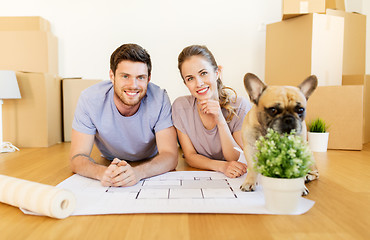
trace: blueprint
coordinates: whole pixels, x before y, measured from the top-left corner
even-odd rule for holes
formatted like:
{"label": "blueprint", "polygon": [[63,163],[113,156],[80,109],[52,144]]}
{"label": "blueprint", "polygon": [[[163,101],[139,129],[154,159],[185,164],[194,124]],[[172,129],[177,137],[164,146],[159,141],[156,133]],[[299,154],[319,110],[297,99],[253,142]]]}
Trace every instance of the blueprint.
{"label": "blueprint", "polygon": [[[76,210],[71,215],[125,214],[123,213],[223,213],[246,214],[272,214],[265,207],[263,191],[259,185],[255,192],[242,192],[239,188],[245,179],[246,175],[234,179],[228,178],[223,173],[208,171],[174,171],[142,180],[135,185],[130,187],[103,187],[99,181],[75,174],[56,186],[72,191],[75,195],[77,200]],[[315,202],[301,197],[299,207],[294,214],[302,214],[309,210]]]}

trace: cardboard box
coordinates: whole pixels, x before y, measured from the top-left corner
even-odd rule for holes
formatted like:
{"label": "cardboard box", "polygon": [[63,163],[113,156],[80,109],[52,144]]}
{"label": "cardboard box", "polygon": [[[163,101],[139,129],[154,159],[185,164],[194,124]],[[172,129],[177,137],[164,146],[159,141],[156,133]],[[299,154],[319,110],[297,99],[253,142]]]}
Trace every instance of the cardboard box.
{"label": "cardboard box", "polygon": [[63,99],[63,117],[64,139],[65,142],[71,141],[71,136],[72,124],[74,116],[75,109],[81,92],[88,87],[98,83],[103,80],[98,80],[76,79],[62,79]]}
{"label": "cardboard box", "polygon": [[23,17],[0,17],[0,31],[26,31],[30,30],[37,31],[50,31],[50,22],[45,19],[41,17],[35,16],[31,16],[27,17],[25,16]]}
{"label": "cardboard box", "polygon": [[325,13],[327,8],[332,9],[336,9],[345,11],[345,9],[344,0],[283,0],[282,3],[282,18],[283,20],[294,17],[300,16],[304,14],[313,13]]}
{"label": "cardboard box", "polygon": [[325,6],[326,4],[326,9],[335,9],[345,11],[345,0],[326,0]]}
{"label": "cardboard box", "polygon": [[283,0],[282,3],[283,3],[282,10],[282,19],[284,20],[290,18],[299,16],[303,14],[314,13],[325,13],[326,8],[325,7],[325,0]]}
{"label": "cardboard box", "polygon": [[9,70],[29,72],[48,73],[58,75],[58,45],[57,38],[52,33],[43,31],[0,31],[0,37],[1,41],[0,48],[0,69]]}
{"label": "cardboard box", "polygon": [[9,141],[17,147],[47,147],[57,143],[61,142],[62,128],[61,124],[62,120],[61,113],[61,80],[53,75],[40,73],[32,73],[16,72],[16,74],[22,99],[4,100],[3,109],[3,137],[4,141]]}
{"label": "cardboard box", "polygon": [[370,75],[344,75],[342,81],[344,86],[345,85],[362,85],[364,88],[364,90],[363,97],[364,95],[363,104],[364,113],[363,118],[363,143],[367,143],[370,142]]}
{"label": "cardboard box", "polygon": [[330,15],[344,17],[344,43],[343,52],[343,75],[365,75],[366,67],[365,68],[366,56],[366,16],[358,13],[354,13],[341,11],[337,10],[327,9],[327,14]]}
{"label": "cardboard box", "polygon": [[344,18],[340,17],[313,13],[267,25],[266,32],[265,80],[267,84],[276,85],[298,85],[306,78],[310,75],[317,75],[319,82],[319,86],[330,86],[341,85],[342,74],[343,52]]}
{"label": "cardboard box", "polygon": [[307,105],[307,110],[306,121],[307,125],[315,118],[319,117],[326,121],[329,126],[328,133],[329,131],[329,138],[328,149],[360,150],[362,149],[363,143],[363,85],[348,85],[346,86],[326,86],[318,87],[309,99]]}

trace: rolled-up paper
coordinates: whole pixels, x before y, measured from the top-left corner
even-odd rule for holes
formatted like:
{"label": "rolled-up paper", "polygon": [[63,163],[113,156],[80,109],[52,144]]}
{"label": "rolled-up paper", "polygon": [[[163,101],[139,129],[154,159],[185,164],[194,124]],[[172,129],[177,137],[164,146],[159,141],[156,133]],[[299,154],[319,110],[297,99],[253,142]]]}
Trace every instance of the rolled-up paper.
{"label": "rolled-up paper", "polygon": [[0,202],[2,202],[14,206],[22,208],[35,213],[61,219],[68,217],[74,211],[76,204],[76,200],[74,194],[69,191],[52,186],[7,176],[4,175],[0,175]]}

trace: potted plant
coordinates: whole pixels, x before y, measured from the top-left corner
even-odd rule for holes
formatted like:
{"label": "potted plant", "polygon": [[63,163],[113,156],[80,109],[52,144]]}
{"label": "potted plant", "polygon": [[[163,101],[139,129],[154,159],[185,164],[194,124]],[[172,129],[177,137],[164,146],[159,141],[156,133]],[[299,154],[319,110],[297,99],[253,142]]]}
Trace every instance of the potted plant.
{"label": "potted plant", "polygon": [[329,133],[327,132],[328,126],[324,120],[320,118],[316,118],[309,123],[308,128],[308,134],[307,132],[308,142],[310,147],[313,152],[326,152],[327,150],[328,143]]}
{"label": "potted plant", "polygon": [[289,134],[281,134],[269,128],[267,133],[264,137],[260,137],[256,142],[255,168],[261,175],[261,183],[264,191],[266,208],[272,212],[282,214],[287,214],[294,213],[297,209],[300,198],[304,190],[304,179],[309,170],[313,162],[312,158],[312,154],[305,140],[293,131]]}

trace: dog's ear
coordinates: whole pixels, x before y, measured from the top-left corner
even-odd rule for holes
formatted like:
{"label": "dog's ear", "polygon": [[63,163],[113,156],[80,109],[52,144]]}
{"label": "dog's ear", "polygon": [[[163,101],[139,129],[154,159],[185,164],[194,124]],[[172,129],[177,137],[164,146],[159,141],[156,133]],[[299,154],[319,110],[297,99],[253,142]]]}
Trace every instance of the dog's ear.
{"label": "dog's ear", "polygon": [[302,82],[298,87],[305,96],[307,100],[312,93],[313,93],[316,88],[318,84],[318,81],[316,76],[315,75],[311,75]]}
{"label": "dog's ear", "polygon": [[257,106],[258,102],[258,101],[262,93],[266,88],[267,86],[255,75],[251,73],[247,73],[244,77],[244,85],[249,96],[252,102],[256,104]]}

